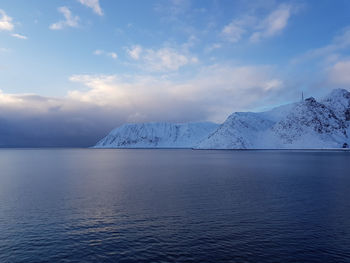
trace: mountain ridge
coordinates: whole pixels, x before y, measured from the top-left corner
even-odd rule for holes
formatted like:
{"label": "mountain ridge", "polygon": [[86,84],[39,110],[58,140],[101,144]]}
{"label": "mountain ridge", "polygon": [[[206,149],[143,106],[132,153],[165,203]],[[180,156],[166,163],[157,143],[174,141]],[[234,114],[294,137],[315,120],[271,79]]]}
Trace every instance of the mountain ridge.
{"label": "mountain ridge", "polygon": [[308,98],[303,101],[280,106],[266,112],[236,112],[232,114],[220,125],[208,122],[202,123],[186,123],[182,124],[160,123],[127,124],[115,129],[93,147],[98,148],[183,148],[206,149],[311,149],[342,148],[350,145],[350,92],[344,89],[335,89],[322,99],[318,101],[312,97]]}
{"label": "mountain ridge", "polygon": [[154,122],[152,123],[145,123],[125,124],[113,130],[105,137],[96,144],[93,148],[191,148],[203,139],[210,133],[216,129],[218,125],[214,123],[208,122],[180,123]]}

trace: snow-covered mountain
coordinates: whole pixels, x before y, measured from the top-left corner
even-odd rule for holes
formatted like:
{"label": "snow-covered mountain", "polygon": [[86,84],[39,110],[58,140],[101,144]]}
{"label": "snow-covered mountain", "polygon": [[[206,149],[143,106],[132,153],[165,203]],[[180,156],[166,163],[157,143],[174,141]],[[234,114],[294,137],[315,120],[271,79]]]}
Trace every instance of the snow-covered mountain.
{"label": "snow-covered mountain", "polygon": [[93,148],[191,148],[207,137],[218,127],[218,124],[207,122],[203,122],[201,123],[186,123],[182,124],[164,123],[151,123],[129,124],[122,125],[122,126],[113,130],[104,138],[97,143]]}
{"label": "snow-covered mountain", "polygon": [[255,113],[235,113],[228,117],[226,121],[213,133],[212,133],[194,148],[207,149],[297,149],[320,148],[341,148],[346,145],[350,144],[349,136],[350,132],[350,92],[343,89],[336,89],[319,102],[311,97],[302,102],[287,105],[279,107],[267,112]]}
{"label": "snow-covered mountain", "polygon": [[249,112],[236,112],[229,116],[223,124],[219,125],[211,123],[195,123],[181,124],[159,123],[128,124],[114,130],[102,140],[96,144],[95,148],[185,148],[208,149],[292,149],[325,148],[340,148],[350,144],[350,92],[344,89],[337,89],[318,102],[312,97],[303,101],[278,107],[269,111],[257,113]]}

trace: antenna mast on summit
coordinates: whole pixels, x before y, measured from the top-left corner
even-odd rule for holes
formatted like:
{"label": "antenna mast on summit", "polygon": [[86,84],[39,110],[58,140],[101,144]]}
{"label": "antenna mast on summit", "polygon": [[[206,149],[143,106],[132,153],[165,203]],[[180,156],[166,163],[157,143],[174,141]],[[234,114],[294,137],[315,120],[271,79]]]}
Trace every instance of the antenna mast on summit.
{"label": "antenna mast on summit", "polygon": [[302,95],[301,98],[302,103],[304,100],[304,96],[303,91],[301,95]]}

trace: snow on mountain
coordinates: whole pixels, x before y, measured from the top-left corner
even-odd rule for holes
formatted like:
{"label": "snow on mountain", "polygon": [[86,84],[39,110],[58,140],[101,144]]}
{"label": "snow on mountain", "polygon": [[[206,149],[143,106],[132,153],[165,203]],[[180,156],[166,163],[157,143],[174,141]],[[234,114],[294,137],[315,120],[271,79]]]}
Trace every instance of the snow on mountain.
{"label": "snow on mountain", "polygon": [[319,103],[313,98],[309,98],[299,104],[284,118],[283,118],[272,127],[272,131],[275,137],[279,139],[279,144],[275,145],[278,147],[289,148],[321,148],[325,147],[330,148],[339,148],[348,140],[346,130],[346,124],[340,115],[337,116],[333,110],[321,103]]}
{"label": "snow on mountain", "polygon": [[130,124],[126,124],[113,130],[104,138],[97,143],[93,148],[191,148],[205,138],[219,126],[217,124],[208,122],[204,122],[200,123],[186,123],[182,124],[164,123],[150,123]]}
{"label": "snow on mountain", "polygon": [[318,102],[312,97],[300,102],[284,105],[265,112],[256,113],[250,112],[237,112],[230,115],[223,124],[219,125],[211,123],[194,123],[182,124],[160,123],[126,124],[114,130],[102,140],[96,144],[95,148],[185,148],[208,149],[292,149],[325,148],[340,148],[350,144],[350,92],[344,89],[336,89]]}
{"label": "snow on mountain", "polygon": [[342,89],[338,89],[333,91],[319,103],[313,98],[309,98],[302,102],[287,105],[279,107],[267,112],[257,113],[237,113],[233,114],[214,132],[196,146],[196,148],[205,149],[284,149],[323,148],[342,148],[345,143],[350,144],[348,135],[350,131],[349,127],[350,121],[350,92]]}
{"label": "snow on mountain", "polygon": [[333,110],[335,114],[341,118],[346,121],[350,121],[350,92],[344,89],[334,89],[330,94],[321,100],[321,104],[322,103],[332,110]]}
{"label": "snow on mountain", "polygon": [[274,124],[274,122],[270,120],[261,117],[259,113],[245,112],[237,112],[230,115],[227,119],[216,131],[211,134],[198,145],[194,148],[217,149],[243,149],[254,148],[262,139],[262,134]]}

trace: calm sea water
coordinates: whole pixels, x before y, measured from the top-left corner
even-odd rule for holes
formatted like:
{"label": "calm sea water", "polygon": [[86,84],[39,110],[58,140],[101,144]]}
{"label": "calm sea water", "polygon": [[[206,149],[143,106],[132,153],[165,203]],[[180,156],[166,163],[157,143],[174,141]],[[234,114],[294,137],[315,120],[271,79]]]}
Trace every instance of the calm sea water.
{"label": "calm sea water", "polygon": [[350,262],[350,152],[250,151],[139,150],[48,149],[0,149],[0,262],[233,262]]}

